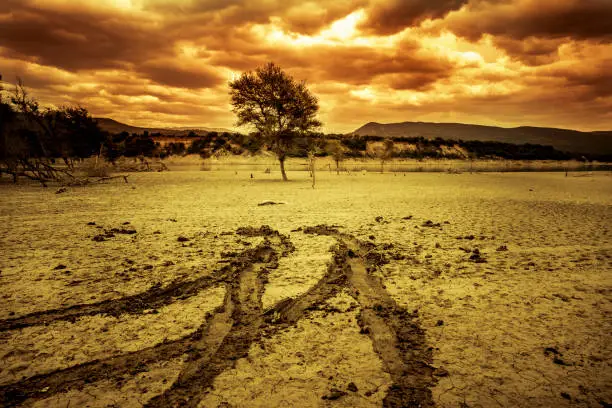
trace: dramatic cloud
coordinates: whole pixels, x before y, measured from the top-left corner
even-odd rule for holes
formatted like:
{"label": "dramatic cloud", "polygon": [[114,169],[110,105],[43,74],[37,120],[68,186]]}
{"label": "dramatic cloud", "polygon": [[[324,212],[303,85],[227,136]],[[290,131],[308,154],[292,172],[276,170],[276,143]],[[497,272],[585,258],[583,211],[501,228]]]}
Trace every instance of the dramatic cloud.
{"label": "dramatic cloud", "polygon": [[82,104],[95,115],[106,116],[135,125],[232,127],[235,120],[229,107],[228,80],[273,60],[298,80],[305,80],[319,98],[324,131],[348,132],[368,121],[432,120],[505,125],[533,125],[595,129],[612,129],[612,29],[612,0],[341,0],[330,2],[319,0],[43,0],[5,0],[0,3],[0,71],[5,81],[13,82],[18,75],[42,103],[51,105]]}
{"label": "dramatic cloud", "polygon": [[367,30],[379,34],[391,34],[416,25],[427,19],[437,19],[443,17],[451,11],[461,8],[468,0],[384,0],[380,1],[372,1],[368,11],[368,18],[361,26]]}
{"label": "dramatic cloud", "polygon": [[585,39],[599,39],[605,41],[612,41],[612,33],[611,25],[612,17],[612,2],[608,0],[544,0],[484,1],[472,1],[465,10],[451,14],[442,24],[457,34],[475,40],[481,38],[483,34],[488,34],[522,40],[531,37]]}
{"label": "dramatic cloud", "polygon": [[166,38],[156,29],[154,23],[143,18],[136,21],[131,19],[129,13],[113,10],[97,9],[83,6],[65,5],[61,7],[47,7],[25,1],[6,0],[0,7],[0,45],[16,58],[27,60],[70,70],[107,68],[129,68],[131,64],[137,64],[152,56],[167,53],[172,47],[171,39]]}
{"label": "dramatic cloud", "polygon": [[197,65],[192,63],[177,61],[173,59],[153,59],[145,62],[139,66],[139,72],[151,79],[158,84],[182,88],[209,88],[222,83],[223,79],[210,68],[202,64]]}

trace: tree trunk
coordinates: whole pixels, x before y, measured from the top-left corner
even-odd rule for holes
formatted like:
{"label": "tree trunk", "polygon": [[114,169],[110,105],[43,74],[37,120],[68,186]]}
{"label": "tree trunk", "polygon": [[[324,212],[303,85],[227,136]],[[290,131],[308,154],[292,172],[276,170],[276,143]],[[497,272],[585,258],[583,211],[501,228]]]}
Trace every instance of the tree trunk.
{"label": "tree trunk", "polygon": [[284,166],[285,158],[286,157],[279,157],[281,173],[283,181],[288,181],[288,179],[286,175]]}
{"label": "tree trunk", "polygon": [[312,187],[314,190],[315,186],[316,179],[315,172],[315,156],[313,153],[309,153],[309,161],[312,177]]}

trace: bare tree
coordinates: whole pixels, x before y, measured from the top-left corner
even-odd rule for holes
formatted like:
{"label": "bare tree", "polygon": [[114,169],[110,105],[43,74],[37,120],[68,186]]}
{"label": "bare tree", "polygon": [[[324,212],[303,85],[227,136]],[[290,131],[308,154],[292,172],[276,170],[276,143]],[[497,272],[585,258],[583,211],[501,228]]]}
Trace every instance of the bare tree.
{"label": "bare tree", "polygon": [[325,144],[325,138],[323,134],[310,133],[310,134],[306,136],[306,140],[307,148],[306,146],[308,161],[308,165],[312,179],[312,188],[315,189],[316,179],[316,157],[321,154],[324,150]]}
{"label": "bare tree", "polygon": [[[19,78],[13,94],[5,103],[2,89],[0,89],[0,156],[0,173],[6,173],[13,176],[14,182],[20,176],[39,181],[43,185],[50,181],[74,181],[72,159],[88,157],[95,153],[99,153],[101,144],[105,140],[105,136],[87,110],[81,107],[63,107],[58,109],[40,108],[39,103],[29,95]],[[59,158],[63,159],[67,167],[58,166],[55,161]]]}
{"label": "bare tree", "polygon": [[284,165],[289,150],[294,144],[297,137],[301,136],[322,125],[316,118],[319,107],[317,98],[306,88],[305,82],[297,82],[274,63],[269,63],[253,71],[246,72],[229,84],[230,90],[232,109],[238,118],[237,125],[252,125],[257,129],[271,149],[275,152],[280,163],[281,174],[284,181],[288,181]]}

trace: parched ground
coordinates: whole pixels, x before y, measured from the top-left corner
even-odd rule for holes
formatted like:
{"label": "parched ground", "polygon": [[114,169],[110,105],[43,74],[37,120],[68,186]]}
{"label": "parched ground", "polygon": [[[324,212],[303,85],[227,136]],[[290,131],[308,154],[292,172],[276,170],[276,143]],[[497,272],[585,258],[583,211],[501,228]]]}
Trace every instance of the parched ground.
{"label": "parched ground", "polygon": [[[128,184],[116,182],[69,189],[62,193],[32,185],[0,184],[0,402],[1,406],[58,407],[381,407],[608,407],[612,402],[612,174],[517,173],[461,174],[431,173],[317,173],[317,186],[313,191],[307,172],[289,172],[292,182],[282,183],[274,168],[271,175],[256,171],[178,171],[131,174]],[[259,207],[264,200],[282,203]]]}

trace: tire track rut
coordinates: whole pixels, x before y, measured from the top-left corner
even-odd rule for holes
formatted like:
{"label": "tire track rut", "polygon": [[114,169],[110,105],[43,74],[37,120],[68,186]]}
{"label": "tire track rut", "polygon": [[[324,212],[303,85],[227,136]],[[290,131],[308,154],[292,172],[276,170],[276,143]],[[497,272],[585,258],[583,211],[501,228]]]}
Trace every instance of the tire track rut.
{"label": "tire track rut", "polygon": [[195,358],[187,364],[180,374],[178,379],[169,390],[154,398],[143,406],[152,408],[175,407],[196,407],[203,396],[203,391],[210,387],[217,376],[224,371],[233,367],[239,358],[246,357],[251,344],[261,336],[260,327],[263,323],[261,300],[264,286],[262,276],[265,271],[264,266],[277,261],[276,252],[271,249],[263,258],[241,271],[236,281],[229,284],[230,288],[225,300],[225,312],[216,316],[215,321],[201,341],[193,344]]}
{"label": "tire track rut", "polygon": [[433,361],[432,348],[427,346],[424,331],[419,325],[416,311],[411,313],[402,308],[392,299],[379,278],[374,277],[370,272],[376,270],[384,257],[374,251],[375,245],[370,243],[364,244],[352,235],[339,232],[335,227],[321,226],[303,228],[305,233],[334,236],[338,241],[339,246],[345,250],[347,255],[347,270],[348,284],[354,297],[362,307],[358,321],[363,331],[371,338],[375,350],[383,362],[386,370],[392,376],[393,384],[383,401],[383,407],[435,407],[430,387],[437,383],[433,375],[434,368],[430,365]]}
{"label": "tire track rut", "polygon": [[[343,288],[348,288],[361,307],[358,321],[363,333],[368,335],[387,372],[391,375],[393,383],[383,401],[383,407],[434,407],[430,388],[435,384],[433,373],[431,348],[427,346],[423,329],[419,326],[416,312],[409,312],[398,306],[388,293],[380,279],[372,275],[384,258],[372,243],[362,243],[352,235],[340,232],[333,226],[321,225],[302,229],[305,234],[333,236],[337,241],[332,260],[324,276],[310,290],[299,296],[281,301],[267,311],[263,312],[261,301],[269,269],[277,268],[280,257],[289,255],[294,249],[290,239],[267,226],[257,228],[239,228],[235,233],[247,236],[264,236],[264,241],[256,247],[242,252],[228,265],[212,276],[148,291],[135,297],[141,301],[131,309],[135,313],[158,304],[171,304],[177,296],[192,295],[216,283],[223,283],[227,289],[224,304],[193,334],[177,340],[160,344],[143,350],[35,376],[13,384],[0,386],[0,404],[7,407],[16,406],[28,400],[41,399],[74,388],[80,389],[90,383],[106,379],[119,379],[146,370],[146,364],[187,355],[187,359],[175,383],[166,391],[148,401],[145,406],[150,408],[171,407],[196,407],[219,374],[234,367],[236,360],[247,356],[251,345],[264,335],[271,336],[286,327],[299,321],[308,311],[316,308]],[[12,320],[0,322],[0,328],[6,330],[59,320],[71,320],[72,316],[101,313],[111,313],[117,309],[103,302],[97,304],[46,312]],[[130,297],[118,300],[122,306],[128,304]],[[17,320],[25,326],[18,326]]]}
{"label": "tire track rut", "polygon": [[227,265],[211,275],[199,278],[195,280],[174,282],[165,287],[157,285],[142,293],[117,299],[112,299],[90,304],[80,304],[60,309],[56,309],[32,313],[21,317],[0,321],[0,332],[39,325],[46,325],[58,321],[67,321],[74,322],[80,317],[101,314],[112,316],[118,316],[122,314],[137,314],[149,309],[159,308],[173,303],[178,299],[186,299],[225,280],[229,268]]}
{"label": "tire track rut", "polygon": [[[212,318],[190,335],[174,341],[159,344],[153,347],[101,360],[97,360],[44,374],[37,375],[12,384],[0,386],[0,405],[7,407],[16,406],[28,400],[42,399],[75,388],[80,389],[88,384],[103,380],[121,379],[127,374],[135,374],[146,369],[146,365],[153,362],[167,360],[187,354],[190,360],[171,389],[182,390],[189,384],[197,384],[198,375],[211,380],[225,368],[222,355],[233,361],[242,356],[254,338],[253,334],[257,328],[252,322],[257,317],[261,318],[261,294],[263,290],[262,279],[253,272],[260,269],[265,273],[263,266],[273,268],[278,266],[278,252],[284,257],[294,250],[291,240],[266,226],[259,229],[243,228],[236,232],[241,235],[265,237],[265,241],[254,248],[245,250],[221,270],[217,280],[224,283],[227,289],[223,307],[217,308]],[[175,299],[169,294],[176,293],[174,289],[161,291],[161,299],[155,299],[148,291],[145,296],[151,300],[147,305],[157,302],[171,302]],[[33,324],[52,321],[53,311],[40,313],[37,320],[33,317]],[[197,289],[202,290],[201,280],[194,280],[179,288],[192,288],[191,294]],[[173,391],[164,396],[164,400],[180,400],[181,392]],[[210,368],[206,361],[215,361],[218,368],[205,375],[203,371]],[[75,315],[77,309],[70,308],[56,320],[61,320],[71,312]],[[154,397],[149,406],[167,406],[160,403]],[[131,297],[119,300],[126,304]]]}

